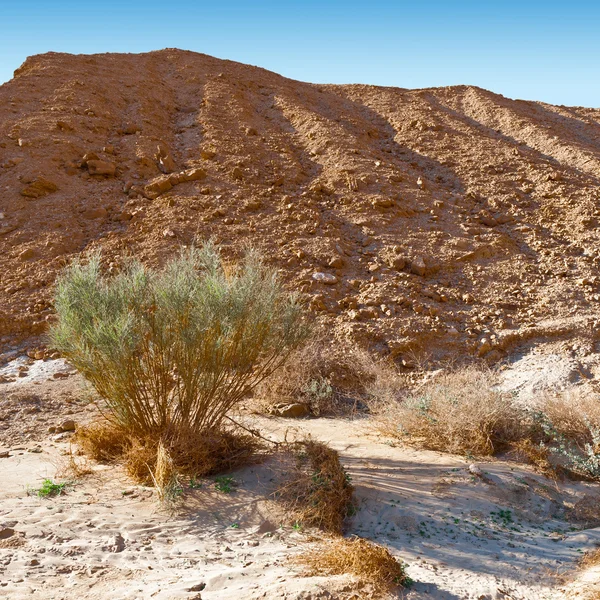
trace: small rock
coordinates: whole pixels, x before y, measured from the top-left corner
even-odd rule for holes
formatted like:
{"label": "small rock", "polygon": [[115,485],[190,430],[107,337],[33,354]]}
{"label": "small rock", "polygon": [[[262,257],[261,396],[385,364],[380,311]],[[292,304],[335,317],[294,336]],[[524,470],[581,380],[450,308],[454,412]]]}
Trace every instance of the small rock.
{"label": "small rock", "polygon": [[338,282],[338,278],[333,274],[318,272],[312,274],[312,278],[316,281],[323,283],[327,285],[333,285]]}
{"label": "small rock", "polygon": [[331,259],[328,263],[328,267],[339,269],[337,268],[342,268],[344,264],[344,260],[339,256],[338,256],[331,258]]}
{"label": "small rock", "polygon": [[9,527],[4,527],[0,528],[0,540],[2,540],[7,539],[11,537],[15,534],[15,530],[13,528]]}
{"label": "small rock", "polygon": [[271,533],[277,530],[277,525],[268,520],[264,520],[258,527],[255,532],[257,534],[262,535],[267,533]]}
{"label": "small rock", "polygon": [[410,271],[415,274],[419,276],[425,276],[427,268],[424,259],[420,257],[410,262]]}
{"label": "small rock", "polygon": [[23,261],[29,260],[34,257],[36,254],[36,250],[32,248],[28,248],[19,253],[19,259]]}
{"label": "small rock", "polygon": [[244,174],[241,168],[239,167],[235,167],[232,172],[231,174],[234,180],[239,180],[243,179]]}
{"label": "small rock", "polygon": [[44,178],[40,177],[32,181],[28,186],[21,190],[21,195],[28,198],[37,199],[54,192],[58,190],[58,186],[53,182]]}
{"label": "small rock", "polygon": [[61,372],[57,372],[53,373],[53,378],[56,379],[65,379],[69,377],[69,373]]}
{"label": "small rock", "polygon": [[186,170],[181,173],[183,181],[197,181],[205,179],[207,175],[205,169],[199,168],[194,168]]}
{"label": "small rock", "polygon": [[187,589],[188,592],[196,592],[203,591],[206,587],[206,583],[202,582],[198,583],[199,584],[194,585]]}
{"label": "small rock", "polygon": [[385,209],[390,208],[392,207],[394,203],[392,199],[385,197],[378,197],[371,202],[372,206],[376,208],[381,208]]}
{"label": "small rock", "polygon": [[161,171],[166,174],[171,173],[176,170],[176,166],[172,156],[165,144],[160,143],[162,144],[158,144],[157,149],[156,159],[158,163],[158,166]]}
{"label": "small rock", "polygon": [[156,198],[167,191],[171,190],[173,186],[168,176],[161,176],[153,180],[144,187],[144,194],[147,198],[152,199]]}
{"label": "small rock", "polygon": [[75,421],[71,419],[66,419],[68,420],[63,421],[59,427],[60,431],[63,432],[75,431],[76,427],[76,425]]}
{"label": "small rock", "polygon": [[90,208],[86,210],[82,213],[82,217],[89,220],[92,220],[106,217],[108,213],[104,207],[98,207],[94,208]]}
{"label": "small rock", "polygon": [[483,477],[483,473],[481,469],[476,465],[475,464],[471,464],[468,468],[469,472],[473,475],[481,478]]}
{"label": "small rock", "polygon": [[112,542],[106,549],[107,550],[114,553],[118,553],[122,552],[125,548],[125,540],[122,535],[119,533],[115,535],[115,536]]}
{"label": "small rock", "polygon": [[398,271],[400,271],[404,269],[407,263],[406,259],[402,256],[396,256],[392,258],[391,258],[389,262],[389,266],[394,269]]}
{"label": "small rock", "polygon": [[289,418],[301,418],[306,416],[310,413],[308,407],[304,404],[299,403],[295,403],[283,407],[276,410],[275,414],[282,417]]}
{"label": "small rock", "polygon": [[87,163],[88,172],[92,175],[107,176],[111,177],[115,175],[116,171],[116,166],[113,162],[98,160],[88,160]]}

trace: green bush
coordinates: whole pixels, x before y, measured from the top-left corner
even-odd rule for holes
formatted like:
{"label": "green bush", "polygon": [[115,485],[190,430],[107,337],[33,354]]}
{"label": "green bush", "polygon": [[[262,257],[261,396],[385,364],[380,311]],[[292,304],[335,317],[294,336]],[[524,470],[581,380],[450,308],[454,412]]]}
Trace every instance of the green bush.
{"label": "green bush", "polygon": [[109,279],[102,275],[100,254],[89,255],[85,263],[77,259],[59,279],[54,300],[58,318],[51,331],[52,344],[77,368],[107,402],[110,417],[120,427],[138,436],[209,431],[219,427],[228,412],[242,400],[256,385],[284,363],[290,354],[307,336],[307,327],[295,296],[285,292],[274,271],[265,266],[260,256],[255,251],[249,251],[237,269],[225,269],[216,246],[209,244],[186,250],[160,270],[150,269],[133,261],[119,274]]}

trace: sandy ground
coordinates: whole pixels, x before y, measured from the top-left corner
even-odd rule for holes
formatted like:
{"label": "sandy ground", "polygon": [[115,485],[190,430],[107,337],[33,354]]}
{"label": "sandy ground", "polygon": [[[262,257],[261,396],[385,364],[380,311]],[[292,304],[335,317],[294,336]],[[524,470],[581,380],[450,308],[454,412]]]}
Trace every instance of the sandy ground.
{"label": "sandy ground", "polygon": [[[0,594],[10,598],[160,598],[287,598],[291,599],[352,598],[357,584],[346,577],[329,579],[305,577],[290,559],[318,543],[312,531],[294,529],[270,496],[281,474],[282,464],[274,458],[229,474],[237,484],[231,495],[216,490],[214,479],[204,479],[196,489],[187,489],[177,509],[160,509],[152,489],[134,485],[117,466],[94,465],[92,474],[77,478],[65,472],[70,446],[68,433],[51,434],[43,427],[64,417],[65,406],[80,423],[91,416],[88,402],[75,400],[82,389],[78,375],[56,381],[51,373],[69,371],[62,361],[38,361],[28,375],[0,387],[3,415],[0,442],[9,455],[0,459]],[[522,465],[506,462],[477,463],[482,475],[471,473],[471,461],[461,457],[398,447],[378,434],[369,420],[311,419],[298,421],[278,418],[248,417],[265,435],[278,439],[311,435],[338,450],[356,488],[358,507],[347,532],[383,543],[408,564],[408,573],[415,582],[404,598],[549,600],[580,597],[569,582],[582,554],[600,544],[600,531],[577,519],[577,507],[600,496],[600,486],[587,483],[555,483]],[[39,388],[48,389],[54,403],[37,396],[44,410],[15,414],[9,409]],[[33,493],[46,478],[70,482],[61,496],[44,500]],[[26,430],[19,437],[15,424]],[[596,578],[593,572],[582,576]]]}

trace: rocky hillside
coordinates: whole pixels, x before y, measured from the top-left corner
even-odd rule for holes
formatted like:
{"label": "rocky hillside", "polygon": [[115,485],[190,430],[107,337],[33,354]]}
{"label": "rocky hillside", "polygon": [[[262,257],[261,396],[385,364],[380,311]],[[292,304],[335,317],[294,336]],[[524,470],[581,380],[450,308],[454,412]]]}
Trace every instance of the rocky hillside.
{"label": "rocky hillside", "polygon": [[317,317],[339,339],[349,338],[408,364],[414,352],[425,349],[438,359],[456,351],[497,361],[514,347],[541,340],[584,354],[592,352],[599,335],[600,263],[600,111],[511,100],[484,90],[466,86],[412,90],[356,85],[314,85],[290,80],[265,70],[189,52],[171,49],[142,55],[111,54],[84,56],[51,53],[29,58],[0,90],[0,342],[42,332],[52,313],[50,302],[54,276],[71,258],[91,248],[102,247],[108,268],[115,271],[130,254],[155,265],[195,238],[214,237],[233,260],[248,242],[262,249],[292,287],[302,292]]}

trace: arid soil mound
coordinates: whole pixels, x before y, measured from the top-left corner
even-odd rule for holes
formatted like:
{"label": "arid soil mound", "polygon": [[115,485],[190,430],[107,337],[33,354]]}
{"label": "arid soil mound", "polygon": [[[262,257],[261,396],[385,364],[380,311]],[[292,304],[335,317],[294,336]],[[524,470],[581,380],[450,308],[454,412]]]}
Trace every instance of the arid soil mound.
{"label": "arid soil mound", "polygon": [[74,255],[102,246],[108,268],[117,269],[131,254],[155,265],[196,237],[214,237],[235,260],[249,243],[262,249],[293,287],[306,294],[311,308],[339,339],[348,338],[408,362],[412,352],[425,348],[441,359],[449,350],[498,360],[515,347],[533,341],[552,341],[584,354],[594,351],[598,333],[600,188],[600,110],[561,107],[509,99],[471,86],[409,90],[358,85],[315,85],[293,81],[261,69],[175,49],[138,55],[111,54],[82,56],[52,53],[28,59],[0,89],[0,332],[0,342],[42,332],[52,313],[50,303],[54,276]]}

